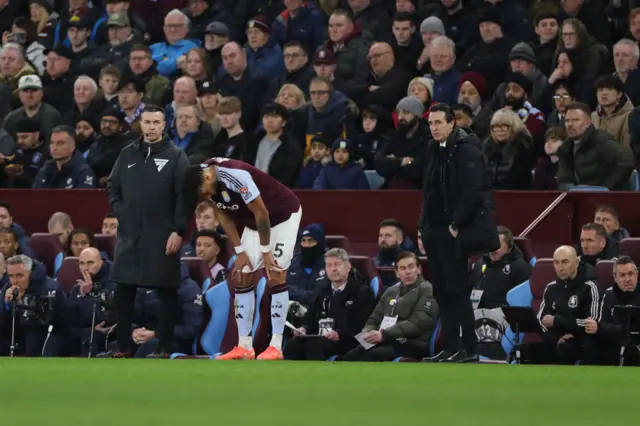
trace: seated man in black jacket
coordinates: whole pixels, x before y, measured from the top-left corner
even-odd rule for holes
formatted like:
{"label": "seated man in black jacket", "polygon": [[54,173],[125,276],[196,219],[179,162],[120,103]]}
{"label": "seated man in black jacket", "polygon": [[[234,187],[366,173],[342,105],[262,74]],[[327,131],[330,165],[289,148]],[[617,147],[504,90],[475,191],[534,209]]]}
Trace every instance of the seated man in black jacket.
{"label": "seated man in black jacket", "polygon": [[66,329],[66,321],[63,314],[66,298],[57,283],[46,275],[46,270],[43,264],[24,255],[18,255],[8,258],[6,262],[10,282],[3,287],[0,293],[0,355],[7,355],[11,353],[12,317],[15,310],[16,318],[15,341],[15,355],[24,355],[28,357],[37,357],[41,356],[54,357],[62,355]]}
{"label": "seated man in black jacket", "polygon": [[[187,264],[182,264],[182,279],[178,294],[179,301],[176,307],[174,335],[171,348],[171,352],[191,353],[193,344],[202,324],[203,305],[199,286],[189,276]],[[136,313],[132,338],[136,347],[135,358],[144,358],[155,350],[158,343],[155,331],[158,325],[160,312],[160,302],[157,290],[140,288],[137,294],[135,307]]]}
{"label": "seated man in black jacket", "polygon": [[[609,288],[605,291],[601,304],[600,312],[598,317],[590,317],[585,320],[584,325],[587,336],[583,351],[583,364],[592,365],[618,365],[620,356],[620,349],[625,338],[625,318],[614,307],[621,305],[640,306],[640,287],[638,287],[638,270],[636,265],[630,257],[623,256],[616,260],[613,271],[614,278],[616,285]],[[636,346],[625,348],[625,360],[624,365],[640,365],[640,353]]]}
{"label": "seated man in black jacket", "polygon": [[531,267],[524,259],[522,253],[514,243],[513,233],[507,228],[499,225],[497,229],[500,241],[500,248],[483,256],[474,264],[470,278],[470,283],[472,288],[480,291],[477,309],[490,309],[499,308],[507,304],[506,297],[508,291],[529,279],[531,272]]}
{"label": "seated man in black jacket", "polygon": [[[78,283],[70,292],[66,308],[66,315],[68,319],[70,331],[69,353],[87,355],[91,347],[91,357],[105,350],[106,341],[115,323],[115,296],[116,284],[110,280],[112,262],[103,260],[98,249],[89,246],[81,252],[79,258],[79,268],[83,277],[83,281]],[[94,329],[93,339],[91,329],[93,325]],[[95,322],[93,317],[95,311]]]}
{"label": "seated man in black jacket", "polygon": [[544,363],[551,362],[558,364],[571,365],[581,358],[583,344],[585,333],[585,321],[589,318],[594,318],[598,317],[599,297],[598,289],[594,279],[594,272],[592,267],[585,263],[581,263],[574,248],[570,246],[560,246],[554,253],[554,266],[557,276],[556,280],[549,283],[544,292],[538,316],[543,332],[544,345],[540,345],[540,352],[535,355],[536,361]]}
{"label": "seated man in black jacket", "polygon": [[295,337],[286,345],[285,358],[295,360],[313,360],[320,361],[325,360],[334,355],[342,355],[357,346],[354,336],[360,332],[375,305],[375,298],[371,289],[364,283],[357,280],[351,272],[351,266],[348,255],[344,249],[336,248],[330,250],[325,254],[326,272],[326,279],[319,284],[303,320],[304,325],[294,332]]}
{"label": "seated man in black jacket", "polygon": [[581,261],[589,264],[594,267],[598,261],[615,259],[619,254],[619,249],[618,242],[612,237],[608,235],[606,230],[602,225],[595,223],[587,223],[582,228],[580,236],[580,248],[578,252]]}

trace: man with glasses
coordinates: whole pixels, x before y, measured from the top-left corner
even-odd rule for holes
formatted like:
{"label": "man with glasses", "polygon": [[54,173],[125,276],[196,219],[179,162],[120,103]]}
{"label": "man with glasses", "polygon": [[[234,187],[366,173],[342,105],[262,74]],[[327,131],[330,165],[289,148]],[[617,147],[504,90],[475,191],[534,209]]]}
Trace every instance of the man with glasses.
{"label": "man with glasses", "polygon": [[380,43],[375,43],[371,46],[367,57],[369,61],[371,72],[368,76],[366,82],[367,87],[360,100],[359,105],[364,106],[375,104],[391,110],[395,107],[397,103],[405,94],[410,81],[413,75],[410,71],[395,65],[395,56],[391,46],[387,43],[382,42]]}
{"label": "man with glasses", "polygon": [[309,96],[308,90],[311,79],[315,76],[315,72],[309,63],[308,53],[303,44],[297,41],[290,41],[284,45],[284,66],[286,70],[286,74],[272,81],[269,90],[269,99],[274,99],[282,85],[287,84],[293,84],[304,91],[307,100]]}
{"label": "man with glasses", "polygon": [[157,69],[157,65],[152,58],[152,52],[150,48],[143,44],[137,44],[132,47],[129,57],[129,68],[132,74],[141,78],[145,84],[146,92],[144,100],[146,104],[166,104],[171,95],[171,82],[165,77],[159,74]]}
{"label": "man with glasses", "polygon": [[152,57],[157,63],[158,72],[167,78],[174,77],[186,62],[186,54],[193,48],[198,47],[193,41],[186,39],[189,29],[189,18],[181,11],[174,9],[167,14],[164,20],[164,31],[166,42],[161,42],[151,45]]}

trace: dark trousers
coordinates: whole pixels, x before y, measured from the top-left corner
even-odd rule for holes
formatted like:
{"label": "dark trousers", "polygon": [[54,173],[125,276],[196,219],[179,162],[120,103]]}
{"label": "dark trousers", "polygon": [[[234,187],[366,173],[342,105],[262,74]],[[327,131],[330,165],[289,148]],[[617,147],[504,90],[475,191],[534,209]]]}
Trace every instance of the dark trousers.
{"label": "dark trousers", "polygon": [[400,357],[411,358],[419,360],[428,355],[428,350],[423,350],[411,343],[402,343],[395,342],[388,344],[379,344],[366,351],[361,345],[345,354],[342,360],[345,361],[382,362],[387,361],[392,361],[396,358]]}
{"label": "dark trousers", "polygon": [[524,363],[541,364],[547,364],[551,363],[561,365],[573,365],[582,358],[582,346],[583,342],[581,339],[571,338],[560,343],[552,339],[548,339],[543,342],[537,343],[528,343],[520,345],[522,357]]}
{"label": "dark trousers", "polygon": [[69,352],[75,356],[79,355],[83,357],[88,357],[89,352],[91,346],[91,356],[94,357],[99,353],[106,350],[107,337],[104,333],[94,330],[93,343],[91,343],[91,328],[84,328],[80,329],[73,329],[69,341],[70,348]]}
{"label": "dark trousers", "polygon": [[[427,253],[434,291],[434,295],[438,303],[444,342],[444,350],[451,353],[464,349],[473,353],[477,352],[477,339],[474,322],[474,315],[469,290],[468,259],[456,257],[455,240],[446,226],[426,229],[423,234],[423,242]],[[462,341],[460,341],[460,330],[462,330]]]}
{"label": "dark trousers", "polygon": [[[17,325],[16,335],[15,344],[16,342],[15,355],[30,357],[57,357],[66,355],[65,350],[68,340],[64,335],[52,333],[47,340],[47,330],[35,330],[33,329],[25,330],[22,325]],[[11,343],[11,330],[3,330],[0,336],[0,356],[9,356]]]}
{"label": "dark trousers", "polygon": [[[131,353],[131,331],[135,313],[135,302],[137,287],[132,285],[119,283],[117,286],[117,316],[118,318],[117,333],[118,351],[126,353]],[[157,288],[160,302],[160,315],[157,330],[158,342],[157,347],[157,351],[161,351],[170,352],[174,329],[178,297],[176,288]]]}
{"label": "dark trousers", "polygon": [[337,342],[332,341],[323,337],[315,337],[311,338],[299,337],[294,337],[287,341],[284,353],[285,359],[294,360],[305,360],[324,361],[334,355],[342,356],[349,349],[353,347],[353,345],[346,346]]}
{"label": "dark trousers", "polygon": [[[585,339],[582,354],[582,364],[587,365],[619,365],[620,357],[620,349],[622,345],[622,341],[607,341],[590,336]],[[625,349],[624,366],[636,366],[640,365],[640,354],[637,347],[629,347]]]}

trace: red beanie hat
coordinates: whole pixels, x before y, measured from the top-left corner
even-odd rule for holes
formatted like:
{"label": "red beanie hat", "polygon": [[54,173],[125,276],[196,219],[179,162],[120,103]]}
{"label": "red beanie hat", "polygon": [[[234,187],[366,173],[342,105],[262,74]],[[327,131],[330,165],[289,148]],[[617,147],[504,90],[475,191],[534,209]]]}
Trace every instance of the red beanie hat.
{"label": "red beanie hat", "polygon": [[480,74],[476,72],[467,72],[460,77],[459,84],[459,88],[467,81],[471,83],[475,87],[479,94],[482,99],[485,99],[488,93],[488,86],[486,81],[484,77]]}

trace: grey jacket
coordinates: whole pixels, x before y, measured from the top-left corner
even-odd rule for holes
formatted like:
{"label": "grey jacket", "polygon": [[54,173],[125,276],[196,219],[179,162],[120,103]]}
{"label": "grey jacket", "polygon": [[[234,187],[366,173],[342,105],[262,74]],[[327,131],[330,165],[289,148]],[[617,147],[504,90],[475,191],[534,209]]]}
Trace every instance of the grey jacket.
{"label": "grey jacket", "polygon": [[389,288],[384,292],[366,323],[363,331],[369,331],[378,330],[385,316],[398,316],[396,324],[382,331],[382,336],[387,344],[399,339],[405,340],[426,351],[429,347],[429,342],[437,320],[439,309],[433,293],[433,285],[420,276],[404,296],[399,296],[403,284],[399,283]]}

